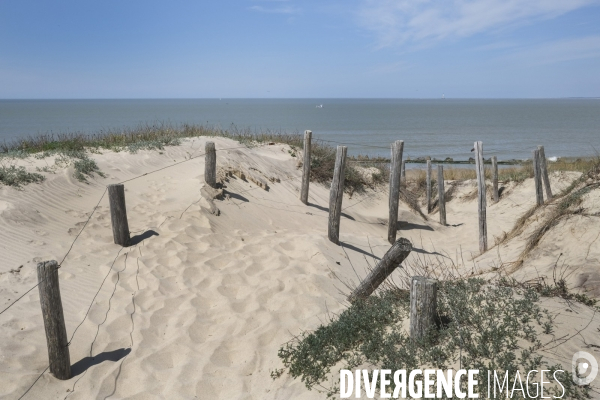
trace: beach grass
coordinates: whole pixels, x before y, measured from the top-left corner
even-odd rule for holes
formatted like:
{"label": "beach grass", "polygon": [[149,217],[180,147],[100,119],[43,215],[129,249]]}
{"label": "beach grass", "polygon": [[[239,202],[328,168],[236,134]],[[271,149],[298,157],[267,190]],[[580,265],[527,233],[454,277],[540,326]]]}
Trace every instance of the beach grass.
{"label": "beach grass", "polygon": [[[555,162],[547,162],[548,172],[575,172],[586,173],[597,164],[599,157],[594,158],[560,159]],[[519,165],[515,165],[499,168],[498,173],[498,180],[502,182],[513,182],[520,183],[529,178],[533,178],[534,174],[532,162],[528,160]],[[444,179],[454,181],[463,181],[476,179],[476,172],[474,164],[471,168],[463,167],[452,167],[452,165],[444,164]],[[412,169],[407,171],[407,177],[420,183],[425,182],[427,172],[423,169]],[[485,164],[485,176],[487,180],[492,180],[492,166]],[[435,171],[435,176],[437,176],[437,171]]]}
{"label": "beach grass", "polygon": [[[24,158],[32,156],[38,158],[57,156],[61,165],[74,165],[74,176],[82,182],[95,173],[102,174],[96,163],[87,155],[103,150],[137,152],[141,150],[163,150],[165,147],[179,145],[182,139],[200,137],[222,137],[232,139],[250,147],[266,143],[280,143],[289,145],[292,150],[290,154],[296,156],[303,146],[303,136],[300,132],[254,131],[233,126],[226,130],[207,126],[185,124],[178,126],[167,124],[146,125],[132,128],[104,131],[93,134],[78,133],[37,135],[0,144],[0,158]],[[312,145],[311,170],[311,180],[329,185],[333,176],[336,148],[316,141]],[[348,163],[345,175],[345,190],[349,193],[365,190],[366,185],[371,185],[358,170]],[[0,182],[8,185],[25,184],[40,181],[22,173],[16,174],[10,171],[10,177],[5,180],[0,174]]]}
{"label": "beach grass", "polygon": [[[182,139],[198,137],[223,137],[232,139],[248,146],[258,145],[266,143],[280,143],[290,145],[294,156],[303,148],[303,135],[299,132],[271,131],[258,131],[247,128],[241,129],[233,125],[226,129],[216,127],[189,124],[175,125],[164,123],[157,124],[145,124],[132,128],[102,131],[92,134],[78,132],[59,134],[44,134],[22,138],[0,144],[0,159],[33,157],[40,158],[59,155],[62,163],[74,166],[74,176],[81,181],[86,181],[87,177],[102,173],[93,160],[87,155],[103,150],[136,152],[142,150],[163,150],[165,147],[179,145]],[[345,176],[345,191],[351,194],[389,181],[389,159],[382,157],[359,156],[349,156]],[[316,140],[312,142],[311,180],[319,183],[330,184],[333,175],[336,147]],[[533,176],[533,169],[530,161],[522,164],[499,169],[499,181],[521,182]],[[16,186],[41,181],[38,175],[26,175],[19,167],[18,172],[12,169],[4,170],[0,178],[0,183]],[[548,164],[549,171],[572,171],[585,172],[593,164],[594,160],[579,159],[575,160],[562,160]],[[476,178],[475,169],[466,167],[453,167],[449,164],[444,169],[445,180],[460,181]],[[425,188],[425,171],[421,169],[407,169],[407,180],[412,181],[417,188]],[[491,178],[491,169],[486,165],[486,178]],[[369,173],[365,175],[365,169],[371,169]]]}
{"label": "beach grass", "polygon": [[536,213],[539,208],[544,207],[551,206],[550,211],[542,218],[542,222],[530,235],[527,239],[525,247],[513,267],[513,271],[521,267],[524,261],[527,257],[536,247],[545,235],[562,220],[574,215],[591,216],[585,209],[581,207],[585,195],[596,189],[600,188],[600,157],[591,163],[586,171],[579,178],[574,180],[570,185],[557,195],[549,202],[541,206],[534,206],[523,215],[517,222],[511,231],[502,238],[500,242],[505,241],[514,237],[521,233]]}
{"label": "beach grass", "polygon": [[301,147],[303,138],[300,133],[292,133],[265,131],[257,132],[246,129],[239,129],[234,126],[227,130],[199,125],[182,124],[177,126],[165,123],[151,125],[149,124],[140,125],[134,128],[126,128],[119,130],[110,130],[89,134],[79,132],[60,134],[46,134],[17,139],[0,145],[0,155],[21,157],[37,153],[52,152],[82,151],[93,149],[103,149],[115,151],[126,151],[135,152],[142,149],[161,149],[167,146],[178,145],[181,139],[204,136],[215,137],[227,137],[244,144],[271,142],[278,142]]}

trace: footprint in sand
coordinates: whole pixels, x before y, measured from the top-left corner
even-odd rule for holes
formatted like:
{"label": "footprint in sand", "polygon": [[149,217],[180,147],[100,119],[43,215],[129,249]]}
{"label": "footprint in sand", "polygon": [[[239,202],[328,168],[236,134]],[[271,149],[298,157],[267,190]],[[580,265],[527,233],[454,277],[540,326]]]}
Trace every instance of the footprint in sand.
{"label": "footprint in sand", "polygon": [[85,222],[78,222],[80,223],[76,223],[74,228],[70,228],[68,231],[68,234],[72,236],[76,236],[80,232],[82,228],[85,224]]}
{"label": "footprint in sand", "polygon": [[90,216],[91,212],[85,212],[73,210],[69,210],[65,211],[65,213],[73,217],[78,218],[87,218]]}

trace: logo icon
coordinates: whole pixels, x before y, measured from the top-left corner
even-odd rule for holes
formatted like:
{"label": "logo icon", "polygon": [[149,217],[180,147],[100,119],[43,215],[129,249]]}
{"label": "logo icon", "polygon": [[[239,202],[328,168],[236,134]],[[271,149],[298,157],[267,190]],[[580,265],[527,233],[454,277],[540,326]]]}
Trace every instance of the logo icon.
{"label": "logo icon", "polygon": [[[588,353],[583,351],[579,351],[574,354],[572,360],[572,370],[573,380],[576,384],[581,386],[590,384],[596,377],[598,373],[598,363],[596,359],[592,355]],[[587,372],[587,376],[583,376],[586,374]]]}

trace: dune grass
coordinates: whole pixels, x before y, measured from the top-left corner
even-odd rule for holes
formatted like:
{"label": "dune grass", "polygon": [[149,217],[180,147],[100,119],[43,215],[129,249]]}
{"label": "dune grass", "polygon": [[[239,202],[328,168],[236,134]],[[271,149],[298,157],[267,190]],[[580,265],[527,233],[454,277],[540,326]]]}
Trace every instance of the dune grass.
{"label": "dune grass", "polygon": [[[503,168],[499,168],[498,175],[499,181],[511,181],[520,183],[526,179],[533,177],[533,169],[531,163],[525,163],[522,165],[517,165]],[[476,179],[476,171],[474,165],[472,168],[462,167],[455,167],[444,165],[444,180],[459,181],[472,180]],[[410,178],[416,181],[424,187],[426,179],[426,171],[421,169],[416,170],[411,170],[407,173]],[[485,179],[492,180],[492,168],[486,165],[485,168]],[[437,169],[434,169],[433,173],[437,178]],[[567,165],[563,165],[564,169],[568,168]]]}
{"label": "dune grass", "polygon": [[[74,176],[78,179],[84,181],[92,174],[101,172],[93,160],[87,154],[103,150],[136,152],[142,150],[162,150],[168,146],[180,145],[182,139],[198,137],[223,137],[232,139],[249,146],[267,143],[282,143],[292,146],[294,156],[301,151],[303,146],[303,135],[299,132],[269,131],[257,131],[249,129],[241,129],[233,125],[227,129],[193,124],[174,125],[166,123],[140,125],[134,128],[103,131],[92,134],[79,133],[51,134],[32,136],[0,144],[0,158],[25,158],[31,156],[38,158],[58,155],[65,159],[70,159],[75,168]],[[360,192],[366,188],[389,181],[389,159],[380,157],[359,156],[348,157],[345,180],[347,193]],[[316,140],[312,142],[311,181],[327,184],[332,180],[335,159],[335,147]],[[522,165],[499,169],[499,180],[504,181],[513,181],[520,182],[533,176],[533,170],[530,162]],[[586,171],[590,161],[582,160],[562,161],[547,164],[550,171]],[[475,179],[475,168],[456,168],[446,165],[444,175],[446,180],[461,180]],[[425,174],[424,170],[407,170],[407,179],[416,182],[416,188],[424,188]],[[37,178],[10,172],[21,185],[35,182]],[[373,167],[379,171],[367,179],[361,169]],[[491,178],[491,169],[486,165],[486,177]],[[1,179],[0,183],[8,184],[16,181]]]}
{"label": "dune grass", "polygon": [[[527,160],[524,164],[505,167],[500,167],[498,171],[498,180],[501,182],[513,182],[520,183],[529,178],[533,178],[534,174],[532,162]],[[568,159],[560,159],[556,162],[547,162],[548,172],[567,172],[571,171],[585,173],[591,169],[597,163],[597,159],[593,158],[572,160]],[[475,180],[476,176],[475,166],[469,167],[452,167],[452,165],[444,164],[444,179],[454,181]],[[413,169],[407,171],[407,176],[411,179],[419,183],[419,186],[424,186],[427,172],[423,169]],[[492,179],[492,167],[486,163],[485,168],[485,177],[488,181]],[[433,172],[437,178],[437,169]]]}
{"label": "dune grass", "polygon": [[[536,247],[545,235],[562,220],[574,215],[585,215],[585,209],[581,206],[584,200],[584,196],[592,191],[600,188],[600,160],[598,160],[589,171],[574,182],[556,197],[552,200],[551,204],[553,207],[540,224],[527,239],[526,245],[517,262],[516,267],[520,267],[523,262]],[[530,217],[536,212],[531,212],[526,214]]]}
{"label": "dune grass", "polygon": [[79,151],[94,149],[98,150],[103,149],[115,151],[127,151],[134,152],[144,149],[162,149],[167,146],[178,145],[181,139],[206,136],[231,138],[244,144],[271,142],[275,141],[301,147],[303,139],[301,133],[291,133],[268,131],[255,132],[248,129],[239,129],[233,126],[228,130],[200,125],[183,124],[178,126],[165,123],[151,125],[147,124],[138,126],[134,128],[126,128],[119,130],[111,130],[90,134],[81,133],[51,134],[32,136],[0,144],[0,155],[22,157],[37,153]]}
{"label": "dune grass", "polygon": [[[260,131],[253,131],[249,129],[239,129],[233,126],[226,130],[207,126],[185,124],[178,126],[167,124],[156,124],[90,134],[78,133],[38,135],[0,144],[0,159],[18,159],[32,156],[39,159],[55,155],[59,165],[73,165],[75,178],[83,182],[94,173],[103,176],[94,160],[87,155],[91,153],[96,153],[102,150],[136,152],[142,150],[162,150],[166,147],[179,145],[182,139],[198,137],[223,137],[232,139],[250,147],[256,145],[267,143],[283,143],[291,146],[292,150],[291,154],[296,156],[303,146],[303,135],[298,132]],[[332,181],[336,148],[316,141],[312,143],[311,181],[328,184]],[[0,174],[0,183],[8,185],[18,186],[43,180],[42,174],[27,174],[23,167],[12,167]],[[345,174],[345,190],[351,194],[373,185],[349,162]],[[385,167],[379,162],[382,171],[377,182],[385,180]]]}

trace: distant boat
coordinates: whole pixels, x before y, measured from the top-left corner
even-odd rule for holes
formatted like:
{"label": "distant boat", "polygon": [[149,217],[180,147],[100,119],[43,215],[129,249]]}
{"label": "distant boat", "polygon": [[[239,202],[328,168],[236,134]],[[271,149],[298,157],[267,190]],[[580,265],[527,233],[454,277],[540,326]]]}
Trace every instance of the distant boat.
{"label": "distant boat", "polygon": [[316,108],[323,108],[323,104],[319,104],[321,105],[317,105]]}
{"label": "distant boat", "polygon": [[442,99],[445,99],[445,95],[443,93],[442,95]]}

